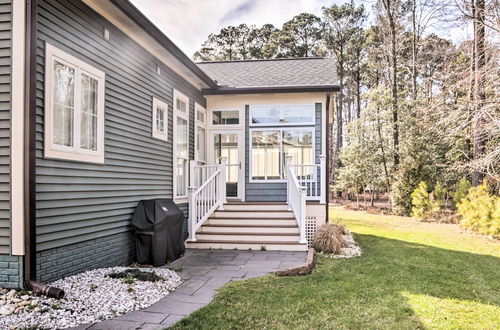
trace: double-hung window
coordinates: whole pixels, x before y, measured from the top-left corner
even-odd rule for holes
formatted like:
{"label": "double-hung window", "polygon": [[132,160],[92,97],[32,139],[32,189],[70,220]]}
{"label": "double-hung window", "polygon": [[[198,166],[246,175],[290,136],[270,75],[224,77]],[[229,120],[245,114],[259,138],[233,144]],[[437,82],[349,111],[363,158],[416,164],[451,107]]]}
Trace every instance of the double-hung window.
{"label": "double-hung window", "polygon": [[[250,181],[283,181],[286,177],[286,163],[289,156],[292,164],[303,164],[308,165],[314,163],[314,104],[309,105],[291,105],[251,106],[249,114],[250,136]],[[301,173],[303,177],[311,173]]]}
{"label": "double-hung window", "polygon": [[174,198],[179,199],[187,197],[189,152],[189,98],[183,94],[176,90],[175,89],[173,94],[174,114],[173,124],[174,148],[174,157],[173,161],[174,173]]}
{"label": "double-hung window", "polygon": [[45,113],[44,152],[46,157],[97,163],[104,163],[104,95],[105,73],[82,61],[62,51],[47,43],[46,47],[45,78]]}
{"label": "double-hung window", "polygon": [[206,109],[199,104],[195,103],[195,160],[202,162],[206,162]]}
{"label": "double-hung window", "polygon": [[160,140],[167,141],[168,139],[168,105],[164,102],[158,99],[153,97],[152,122],[152,137]]}

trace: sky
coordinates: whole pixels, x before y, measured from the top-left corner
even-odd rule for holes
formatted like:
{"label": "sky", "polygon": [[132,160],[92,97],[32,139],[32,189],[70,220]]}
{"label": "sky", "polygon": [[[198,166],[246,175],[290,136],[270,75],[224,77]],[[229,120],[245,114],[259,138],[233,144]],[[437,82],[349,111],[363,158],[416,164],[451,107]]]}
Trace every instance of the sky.
{"label": "sky", "polygon": [[[217,33],[222,28],[229,25],[237,25],[243,23],[260,26],[268,22],[281,29],[282,24],[300,13],[306,12],[321,15],[321,9],[334,3],[341,4],[349,0],[131,0],[134,5],[141,11],[187,55],[191,57],[200,47],[210,33]],[[455,42],[463,41],[469,32],[462,29],[449,28],[438,32],[440,36],[450,38]],[[372,6],[375,0],[355,0],[356,5],[363,3],[368,13],[372,13]]]}
{"label": "sky", "polygon": [[271,23],[278,27],[299,13],[306,12],[320,15],[322,6],[327,6],[335,2],[340,3],[340,1],[318,0],[130,0],[140,10],[178,46],[189,56],[193,55],[210,33],[217,33],[223,26],[235,25],[243,23],[260,26],[267,23]]}

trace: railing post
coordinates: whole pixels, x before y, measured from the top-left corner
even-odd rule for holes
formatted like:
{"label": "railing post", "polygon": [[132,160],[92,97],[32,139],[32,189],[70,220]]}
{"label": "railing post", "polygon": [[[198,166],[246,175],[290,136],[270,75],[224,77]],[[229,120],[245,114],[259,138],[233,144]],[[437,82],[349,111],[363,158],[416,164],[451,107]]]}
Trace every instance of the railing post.
{"label": "railing post", "polygon": [[300,187],[300,229],[299,227],[300,233],[300,243],[307,243],[305,232],[306,212],[306,207],[307,188],[303,187]]}
{"label": "railing post", "polygon": [[290,165],[292,161],[292,156],[286,156],[286,162],[285,167],[287,178],[287,200],[288,208],[291,209],[290,202],[290,185],[291,179],[290,177],[291,173],[290,169]]}
{"label": "railing post", "polygon": [[197,162],[196,160],[190,160],[189,165],[190,170],[189,173],[189,186],[193,187],[199,185],[196,168]]}
{"label": "railing post", "polygon": [[225,157],[220,157],[220,162],[221,174],[220,172],[221,180],[221,184],[220,188],[221,194],[221,203],[224,204],[227,202],[226,189],[226,180],[227,162],[227,158]]}
{"label": "railing post", "polygon": [[189,236],[188,240],[192,242],[192,241],[196,241],[196,213],[197,215],[195,195],[196,187],[190,186],[188,188],[188,220],[189,218],[188,225]]}
{"label": "railing post", "polygon": [[321,184],[320,191],[320,204],[325,204],[326,202],[326,186],[328,181],[327,180],[326,175],[327,177],[326,170],[326,155],[320,155],[320,177],[321,175],[320,184]]}

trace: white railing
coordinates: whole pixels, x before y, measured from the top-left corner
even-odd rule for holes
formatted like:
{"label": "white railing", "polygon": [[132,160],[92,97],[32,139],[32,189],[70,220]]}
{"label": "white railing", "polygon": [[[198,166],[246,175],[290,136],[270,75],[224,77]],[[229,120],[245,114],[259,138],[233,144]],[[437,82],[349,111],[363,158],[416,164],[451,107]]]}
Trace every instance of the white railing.
{"label": "white railing", "polygon": [[[223,209],[223,206],[226,201],[226,160],[221,158],[221,165],[198,165],[191,163],[192,174],[189,182],[195,183],[203,181],[199,187],[192,185],[189,188],[189,241],[196,241],[196,232],[211,215],[218,209]],[[201,176],[193,178],[197,173]],[[208,176],[205,181],[203,174]]]}
{"label": "white railing", "polygon": [[212,175],[218,170],[220,166],[215,164],[207,165],[203,162],[195,160],[190,160],[190,170],[189,185],[192,187],[198,187],[208,180],[208,178]]}
{"label": "white railing", "polygon": [[293,212],[298,224],[300,235],[300,243],[307,243],[305,235],[305,227],[306,205],[306,188],[301,186],[297,180],[297,176],[294,169],[294,166],[288,164],[287,169],[287,202],[289,207]]}
{"label": "white railing", "polygon": [[293,168],[299,186],[305,188],[306,192],[306,200],[315,201],[320,201],[320,203],[324,204],[326,200],[326,156],[320,156],[320,164],[303,164],[297,165],[288,163],[288,166]]}

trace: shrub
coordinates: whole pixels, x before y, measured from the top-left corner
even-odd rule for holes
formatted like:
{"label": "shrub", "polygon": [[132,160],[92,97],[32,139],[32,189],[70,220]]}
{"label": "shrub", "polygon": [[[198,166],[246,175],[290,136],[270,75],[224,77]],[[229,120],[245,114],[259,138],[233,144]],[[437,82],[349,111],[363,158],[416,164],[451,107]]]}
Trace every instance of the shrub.
{"label": "shrub", "polygon": [[459,203],[466,197],[471,186],[470,182],[464,177],[460,181],[459,180],[455,186],[454,192],[452,194],[452,200],[454,208],[456,208]]}
{"label": "shrub", "polygon": [[476,187],[470,188],[467,195],[457,204],[457,213],[461,216],[460,223],[463,227],[479,232],[479,233],[496,236],[500,236],[500,197],[490,194],[487,184],[484,183]]}
{"label": "shrub", "polygon": [[412,216],[421,218],[425,218],[428,214],[432,212],[434,208],[434,206],[430,198],[430,193],[429,195],[427,184],[423,181],[421,181],[411,195],[412,211]]}
{"label": "shrub", "polygon": [[445,205],[446,193],[446,189],[438,182],[435,186],[431,197],[432,207],[432,211],[436,212],[442,209]]}
{"label": "shrub", "polygon": [[338,254],[342,248],[346,246],[346,244],[342,236],[347,233],[344,227],[340,225],[328,223],[319,228],[316,233],[314,237],[313,244],[313,248],[318,252]]}

